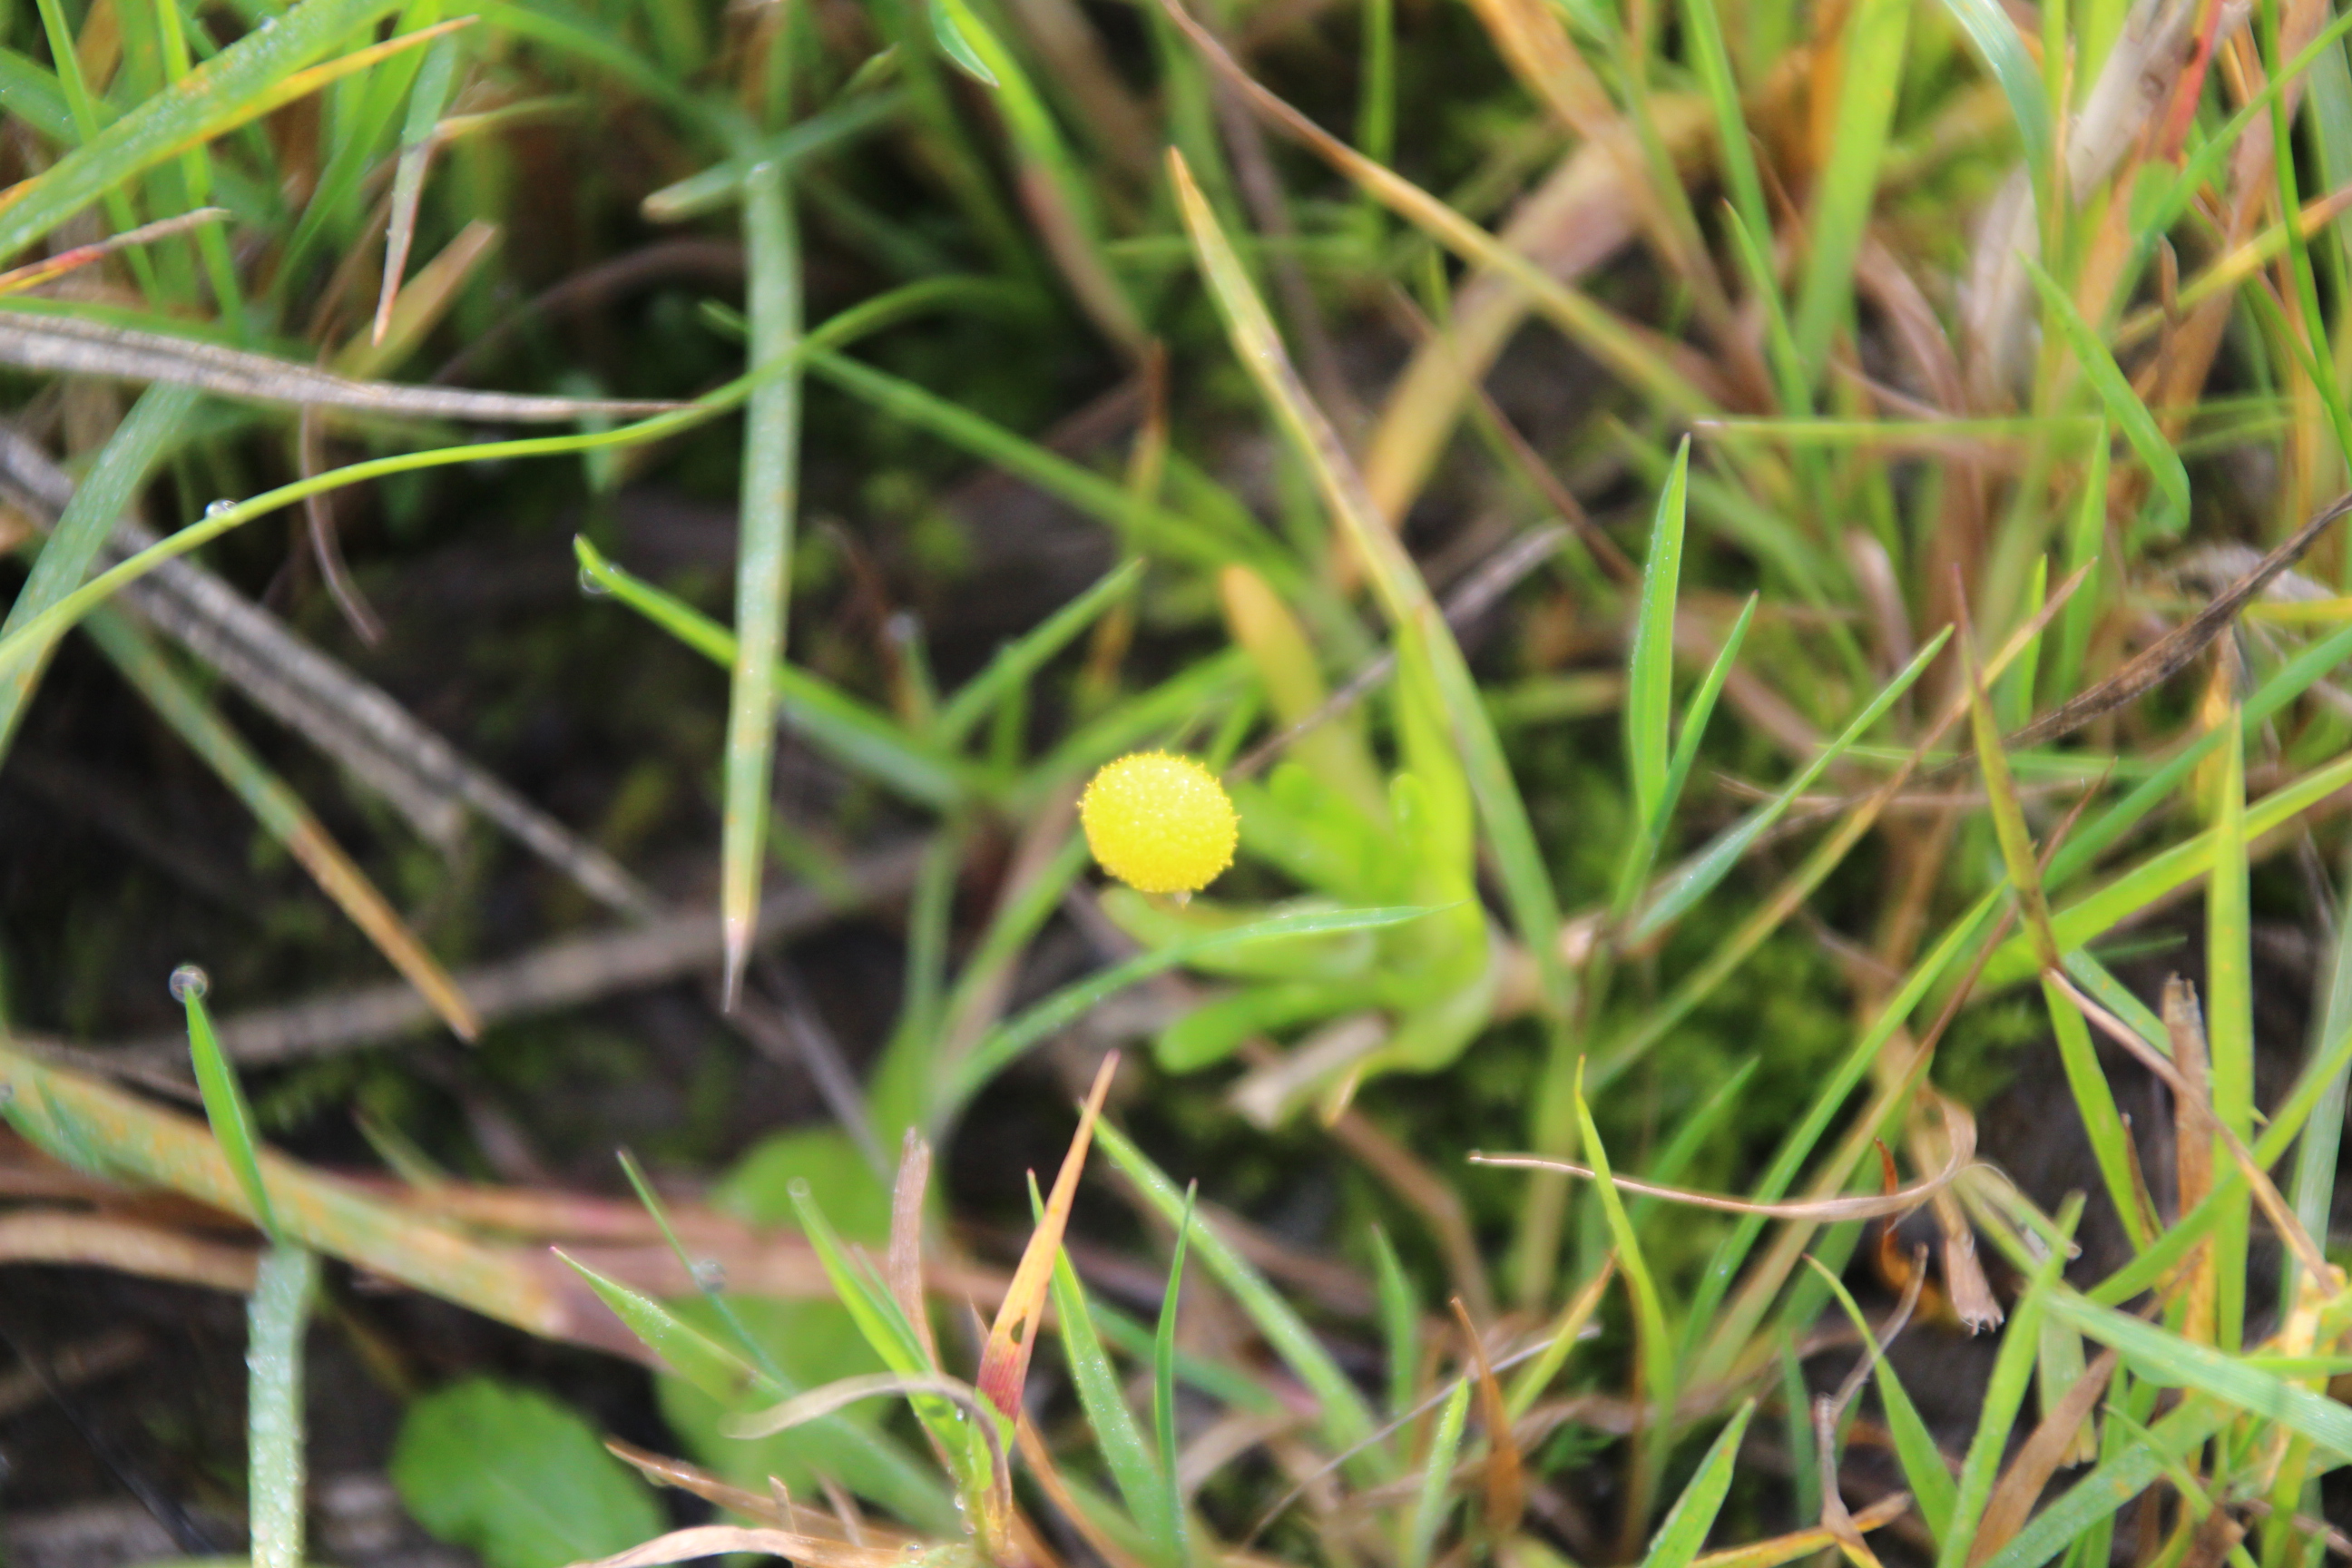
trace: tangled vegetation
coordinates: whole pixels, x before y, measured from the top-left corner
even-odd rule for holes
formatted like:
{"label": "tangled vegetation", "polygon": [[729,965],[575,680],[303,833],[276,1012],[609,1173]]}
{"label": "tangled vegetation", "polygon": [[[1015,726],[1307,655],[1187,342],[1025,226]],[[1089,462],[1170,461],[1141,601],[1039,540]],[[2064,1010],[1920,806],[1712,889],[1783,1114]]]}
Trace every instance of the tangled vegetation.
{"label": "tangled vegetation", "polygon": [[[138,1498],[183,1558],[375,1561],[317,1535],[321,1449],[388,1477],[407,1530],[508,1568],[761,1555],[811,1563],[1556,1565],[2307,1568],[2352,1552],[2352,1304],[2336,1218],[2352,1017],[2338,893],[2352,872],[2352,20],[2316,0],[30,0],[0,13],[0,542],[12,591],[0,657],[0,1330],[40,1394],[0,1407],[7,1512],[80,1502],[44,1432]],[[152,1340],[75,1342],[142,1300],[198,1323],[226,1296],[245,1405],[171,1388]]]}

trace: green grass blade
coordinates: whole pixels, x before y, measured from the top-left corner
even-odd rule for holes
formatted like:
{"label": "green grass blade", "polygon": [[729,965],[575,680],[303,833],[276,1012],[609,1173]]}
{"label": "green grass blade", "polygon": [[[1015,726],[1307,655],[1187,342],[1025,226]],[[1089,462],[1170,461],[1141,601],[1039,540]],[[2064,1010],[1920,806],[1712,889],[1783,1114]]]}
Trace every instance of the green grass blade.
{"label": "green grass blade", "polygon": [[1695,767],[1698,751],[1719,696],[1736,663],[1761,597],[1751,594],[1718,655],[1685,709],[1682,731],[1668,768],[1659,808],[1636,843],[1622,878],[1612,911],[1621,921],[1630,909],[1663,848],[1679,799]]}
{"label": "green grass blade", "polygon": [[1959,26],[2006,98],[2018,132],[2024,163],[2038,184],[2045,183],[2053,164],[2053,111],[2046,85],[2010,15],[1994,0],[1944,0],[1946,8]]}
{"label": "green grass blade", "polygon": [[554,1254],[580,1277],[636,1338],[651,1350],[672,1373],[709,1396],[732,1405],[750,1393],[778,1400],[800,1392],[794,1385],[772,1372],[753,1364],[659,1301],[603,1274],[557,1248]]}
{"label": "green grass blade", "polygon": [[1387,1413],[1398,1418],[1411,1408],[1417,1381],[1420,1343],[1420,1312],[1413,1290],[1384,1231],[1377,1224],[1369,1230],[1375,1266],[1375,1279],[1388,1372]]}
{"label": "green grass blade", "polygon": [[2190,499],[2189,480],[2180,457],[2136,392],[2093,326],[2084,319],[2066,289],[2030,257],[2021,259],[2043,303],[2045,315],[2066,342],[2106,410],[2151,478],[2161,503],[2147,526],[2164,537],[2176,533],[2187,521]]}
{"label": "green grass blade", "polygon": [[1096,1446],[1132,1518],[1149,1539],[1164,1543],[1172,1538],[1173,1526],[1157,1515],[1160,1501],[1160,1469],[1097,1332],[1094,1310],[1066,1253],[1057,1255],[1052,1286],[1055,1320],[1076,1395],[1095,1436]]}
{"label": "green grass blade", "polygon": [[2123,1121],[2081,1011],[2046,976],[2042,983],[2043,998],[2058,1046],[2062,1066],[2108,1195],[2135,1249],[2147,1247],[2154,1239],[2132,1178],[2130,1134]]}
{"label": "green grass blade", "polygon": [[1672,1442],[1678,1372],[1675,1345],[1668,1333],[1661,1293],[1613,1179],[1606,1151],[1584,1096],[1580,1069],[1574,1091],[1574,1109],[1581,1138],[1580,1146],[1594,1173],[1592,1185],[1598,1194],[1636,1313],[1635,1379],[1644,1401],[1651,1408],[1643,1428],[1641,1456],[1635,1460],[1626,1507],[1634,1518],[1646,1518],[1654,1488]]}
{"label": "green grass blade", "polygon": [[[2220,726],[2226,731],[2214,816],[2212,868],[2207,890],[2207,994],[2205,998],[2212,1109],[2221,1124],[2248,1142],[2253,1138],[2254,1054],[2243,731],[2234,709]],[[2242,1344],[2245,1312],[2246,1268],[2251,1242],[2251,1205],[2226,1213],[2215,1240],[2217,1342],[2232,1352]],[[2216,1169],[2229,1169],[2229,1154],[2217,1139]]]}
{"label": "green grass blade", "polygon": [[1792,330],[1799,353],[1814,384],[1820,384],[1833,336],[1852,321],[1854,266],[1875,199],[1879,168],[1885,151],[1904,69],[1910,6],[1903,0],[1857,0],[1845,26],[1834,139],[1813,198],[1809,225],[1811,246],[1792,314]]}
{"label": "green grass blade", "polygon": [[1658,933],[1721,882],[1759,837],[1769,830],[1830,766],[1864,738],[1914,684],[1941,651],[1950,634],[1948,627],[1932,639],[1885,685],[1833,741],[1770,800],[1721,835],[1698,854],[1667,875],[1640,910],[1631,934],[1637,942]]}
{"label": "green grass blade", "polygon": [[[735,609],[738,646],[732,671],[725,753],[719,899],[725,949],[723,990],[730,1004],[738,994],[756,927],[775,741],[775,669],[783,651],[790,590],[790,560],[796,516],[801,416],[800,376],[788,372],[755,390],[747,408],[743,444]],[[746,179],[743,225],[748,259],[751,363],[766,363],[799,347],[803,321],[800,243],[786,174],[772,164]]]}
{"label": "green grass blade", "polygon": [[307,1510],[304,1345],[318,1275],[317,1255],[302,1247],[272,1244],[257,1260],[255,1289],[248,1300],[248,1511],[251,1568],[304,1568]]}
{"label": "green grass blade", "polygon": [[1685,436],[1656,506],[1640,592],[1624,709],[1628,765],[1635,807],[1637,834],[1647,836],[1657,822],[1663,806],[1670,757],[1674,629],[1682,556],[1690,442]]}
{"label": "green grass blade", "polygon": [[1187,963],[1195,955],[1301,936],[1402,925],[1435,911],[1424,907],[1383,908],[1299,911],[1274,916],[1142,953],[1066,987],[991,1031],[964,1058],[945,1068],[945,1079],[936,1089],[931,1113],[936,1121],[951,1118],[989,1081],[1038,1042],[1065,1028],[1111,994],[1139,981]]}
{"label": "green grass blade", "polygon": [[939,747],[954,748],[980,720],[1130,591],[1142,574],[1143,562],[1131,560],[1112,571],[1040,625],[998,651],[988,666],[963,686],[940,712],[929,738]]}
{"label": "green grass blade", "polygon": [[[1940,1541],[1949,1529],[1957,1499],[1957,1485],[1941,1451],[1889,1359],[1882,1353],[1874,1360],[1872,1374],[1899,1464],[1920,1516],[1931,1538]],[[1861,1309],[1841,1281],[1831,1276],[1818,1276],[1833,1294],[1859,1335],[1866,1342],[1874,1333]]]}
{"label": "green grass blade", "polygon": [[[117,427],[77,486],[0,627],[0,638],[21,633],[35,617],[60,603],[81,585],[115,525],[141,493],[158,463],[181,440],[184,425],[202,397],[191,387],[158,384],[145,392]],[[0,673],[0,758],[5,758],[40,675],[48,649],[43,647]]]}
{"label": "green grass blade", "polygon": [[[2032,1380],[2039,1347],[2039,1324],[2060,1288],[2065,1257],[2063,1249],[2052,1248],[2038,1264],[2006,1327],[1955,1493],[1950,1530],[1941,1538],[1937,1568],[1964,1568]],[[2079,1196],[2061,1219],[2061,1229],[2071,1235],[2080,1206]]]}
{"label": "green grass blade", "polygon": [[2039,1513],[1980,1568],[2040,1568],[2165,1475],[2227,1424],[2232,1412],[2211,1401],[2191,1399],[2157,1423],[2148,1435],[2155,1442],[2137,1437],[2114,1458],[2105,1460]]}
{"label": "green grass blade", "polygon": [[221,1047],[205,1004],[209,982],[202,969],[185,964],[173,973],[170,990],[184,1009],[194,1073],[213,1134],[236,1180],[251,1219],[273,1240],[278,1236],[278,1222],[260,1173],[251,1114],[236,1078]]}
{"label": "green grass blade", "polygon": [[[2076,902],[2053,911],[2053,936],[2061,952],[2081,947],[2169,893],[2212,872],[2218,830],[2210,829],[2148,857]],[[2303,775],[2246,807],[2242,841],[2251,842],[2294,819],[2352,781],[2352,756],[2344,756]],[[1979,982],[1981,995],[2027,978],[2040,968],[2032,948],[2020,937],[2012,937],[1989,958]]]}
{"label": "green grass blade", "polygon": [[167,89],[132,109],[42,174],[0,195],[0,261],[13,257],[92,202],[146,170],[278,107],[272,94],[341,43],[393,11],[399,0],[308,0],[267,29],[255,29]]}
{"label": "green grass blade", "polygon": [[618,1160],[639,1203],[656,1225],[672,1253],[702,1298],[721,1321],[742,1351],[773,1384],[786,1394],[793,1392],[774,1359],[745,1326],[722,1290],[713,1283],[705,1268],[686,1250],[659,1196],[634,1154],[625,1148],[618,1151]]}
{"label": "green grass blade", "polygon": [[[1373,1436],[1374,1416],[1355,1386],[1290,1306],[1218,1235],[1213,1225],[1203,1222],[1192,1226],[1192,1244],[1207,1269],[1244,1310],[1279,1356],[1318,1403],[1318,1425],[1335,1449],[1354,1449]],[[1150,1205],[1172,1226],[1181,1222],[1187,1203],[1183,1193],[1134,1144],[1108,1121],[1096,1127],[1097,1143],[1129,1179]],[[1350,1461],[1351,1467],[1382,1480],[1382,1457],[1366,1449]]]}
{"label": "green grass blade", "polygon": [[[2300,1223],[2315,1237],[2328,1235],[2350,1069],[2340,1068],[2316,1071],[2317,1090],[2308,1129],[2298,1146],[2290,1199]],[[2344,899],[2338,892],[2337,941],[2327,969],[2326,999],[2312,1037],[2307,1072],[2323,1068],[2329,1056],[2352,1036],[2352,919],[2346,918]],[[2282,1310],[2293,1307],[2300,1271],[2290,1252],[2284,1260],[2281,1290]]]}
{"label": "green grass blade", "polygon": [[1163,1563],[1181,1566],[1188,1558],[1183,1501],[1178,1474],[1179,1453],[1176,1404],[1176,1342],[1184,1260],[1192,1228],[1197,1184],[1188,1185],[1154,1338],[1153,1370],[1153,1417],[1159,1460],[1159,1490],[1154,1514],[1162,1532],[1158,1540]]}
{"label": "green grass blade", "polygon": [[1733,1476],[1738,1450],[1756,1405],[1752,1398],[1744,1401],[1713,1445],[1659,1528],[1642,1561],[1642,1568],[1687,1568],[1702,1549],[1727,1497]]}
{"label": "green grass blade", "polygon": [[2336,1464],[2352,1463],[2352,1408],[2249,1363],[2244,1358],[2189,1340],[2164,1328],[2060,1289],[2050,1295],[2048,1311],[2087,1337],[2117,1350],[2138,1375],[2161,1386],[2195,1389],[2305,1437],[2331,1456]]}
{"label": "green grass blade", "polygon": [[1438,1533],[1457,1498],[1453,1495],[1454,1470],[1475,1384],[1466,1373],[1454,1385],[1441,1411],[1418,1480],[1402,1548],[1397,1556],[1398,1568],[1427,1568]]}
{"label": "green grass blade", "polygon": [[[789,662],[779,659],[772,670],[776,716],[789,728],[831,758],[920,804],[945,811],[964,800],[974,785],[968,770],[930,743],[909,734],[893,717]],[[732,667],[741,646],[735,634],[677,599],[613,563],[583,536],[574,538],[574,550],[585,580],[714,662]]]}

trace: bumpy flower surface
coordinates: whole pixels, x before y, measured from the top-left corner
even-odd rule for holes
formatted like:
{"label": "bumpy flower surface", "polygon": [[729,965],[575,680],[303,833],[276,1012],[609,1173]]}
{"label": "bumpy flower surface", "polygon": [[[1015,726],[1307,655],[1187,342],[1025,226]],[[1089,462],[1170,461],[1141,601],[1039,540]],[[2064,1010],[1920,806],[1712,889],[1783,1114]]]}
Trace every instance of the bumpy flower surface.
{"label": "bumpy flower surface", "polygon": [[1090,850],[1105,870],[1141,892],[1181,895],[1202,889],[1231,864],[1237,837],[1237,820],[1230,797],[1214,775],[1192,759],[1155,752],[1131,754],[1107,764],[1092,778],[1081,800],[1080,816]]}

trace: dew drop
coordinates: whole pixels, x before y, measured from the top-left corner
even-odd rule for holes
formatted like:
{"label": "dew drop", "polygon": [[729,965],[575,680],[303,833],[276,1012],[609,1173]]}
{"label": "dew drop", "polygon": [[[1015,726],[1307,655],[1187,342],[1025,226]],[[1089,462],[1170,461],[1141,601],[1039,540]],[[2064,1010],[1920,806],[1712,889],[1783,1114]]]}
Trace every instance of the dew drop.
{"label": "dew drop", "polygon": [[238,503],[225,498],[215,500],[205,508],[205,517],[216,517],[232,510]]}
{"label": "dew drop", "polygon": [[698,1288],[705,1291],[716,1293],[723,1291],[727,1288],[728,1277],[726,1268],[722,1261],[713,1258],[705,1258],[692,1264],[692,1274]]}
{"label": "dew drop", "polygon": [[173,999],[184,1003],[191,998],[201,1000],[208,994],[209,979],[205,970],[195,964],[184,964],[174,969],[169,978],[169,990]]}
{"label": "dew drop", "polygon": [[586,566],[583,566],[579,573],[579,585],[581,593],[586,597],[598,598],[612,596],[612,590],[594,576]]}

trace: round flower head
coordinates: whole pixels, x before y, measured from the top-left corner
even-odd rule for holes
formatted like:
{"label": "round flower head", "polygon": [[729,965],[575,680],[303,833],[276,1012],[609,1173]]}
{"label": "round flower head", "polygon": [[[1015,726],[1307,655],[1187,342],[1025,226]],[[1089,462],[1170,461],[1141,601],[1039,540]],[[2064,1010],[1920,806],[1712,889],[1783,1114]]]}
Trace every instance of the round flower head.
{"label": "round flower head", "polygon": [[1107,764],[1091,780],[1080,802],[1080,816],[1090,850],[1106,871],[1140,891],[1156,894],[1187,894],[1203,888],[1231,864],[1237,837],[1237,821],[1231,800],[1217,778],[1195,760],[1163,752],[1133,753]]}

